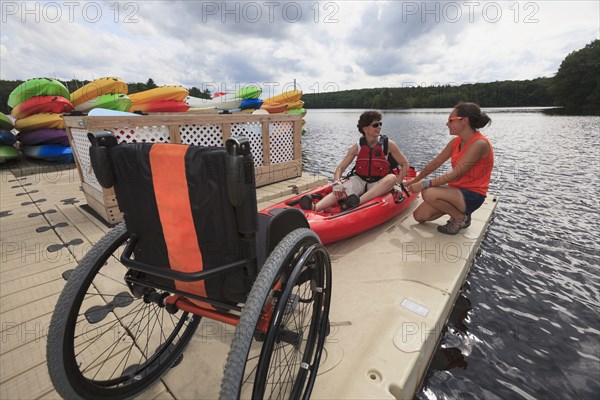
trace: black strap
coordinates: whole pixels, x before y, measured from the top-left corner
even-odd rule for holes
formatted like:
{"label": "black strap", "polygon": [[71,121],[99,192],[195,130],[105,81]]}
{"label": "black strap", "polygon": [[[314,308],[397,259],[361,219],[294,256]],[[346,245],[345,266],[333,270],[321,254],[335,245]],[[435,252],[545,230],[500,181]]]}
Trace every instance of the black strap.
{"label": "black strap", "polygon": [[387,136],[385,135],[381,135],[381,139],[383,140],[383,146],[384,155],[388,156],[388,144],[389,140]]}

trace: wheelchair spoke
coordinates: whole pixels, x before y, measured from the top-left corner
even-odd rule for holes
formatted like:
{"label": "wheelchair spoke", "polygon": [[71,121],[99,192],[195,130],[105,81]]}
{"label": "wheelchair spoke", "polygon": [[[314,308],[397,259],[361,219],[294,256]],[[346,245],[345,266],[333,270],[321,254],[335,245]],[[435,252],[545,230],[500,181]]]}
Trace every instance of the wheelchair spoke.
{"label": "wheelchair spoke", "polygon": [[[105,236],[84,258],[67,282],[53,316],[48,338],[48,358],[54,367],[50,369],[50,375],[59,393],[68,398],[95,398],[109,400],[120,398],[131,398],[155,381],[175,363],[198,326],[200,318],[188,319],[188,313],[183,311],[172,314],[158,304],[133,295],[132,288],[127,282],[128,269],[119,263],[118,254],[123,251],[122,245],[129,239],[125,224],[120,224]],[[137,276],[143,282],[144,276]]]}
{"label": "wheelchair spoke", "polygon": [[[131,336],[130,332],[126,328],[119,338],[114,343],[113,348],[116,348],[117,345],[123,342],[123,339],[127,336]],[[109,352],[109,357],[106,357],[98,369],[96,373],[92,378],[92,379],[96,378],[97,374],[101,371],[106,362],[111,358]],[[110,347],[105,350],[97,357],[93,361],[89,363],[89,368],[95,367],[95,362],[104,354],[110,349]],[[138,313],[144,311],[144,307],[139,309]],[[135,343],[135,339],[130,347],[131,348]],[[115,326],[119,324],[119,322],[117,319]],[[84,372],[88,369],[85,369],[81,372]]]}
{"label": "wheelchair spoke", "polygon": [[[98,336],[95,337],[95,340],[91,341],[87,346],[82,349],[79,349],[79,352],[75,354],[77,356],[82,353],[88,348],[102,338],[102,336],[111,332],[112,332],[114,327],[121,325],[121,323],[117,318],[115,320],[104,325],[95,327],[93,328],[96,330],[100,329],[102,333]],[[87,334],[89,332],[85,332],[80,335],[73,337],[76,339],[82,336]],[[110,329],[105,330],[102,329],[110,325]],[[143,304],[139,306],[140,310],[135,313],[139,313]],[[126,332],[120,337],[123,338]]]}
{"label": "wheelchair spoke", "polygon": [[[266,398],[296,398],[308,385],[313,386],[306,379],[310,375],[313,380],[317,370],[313,360],[320,358],[320,352],[317,348],[317,339],[315,335],[322,335],[324,331],[320,329],[323,319],[324,303],[324,276],[320,275],[314,260],[306,264],[296,276],[296,280],[292,286],[284,280],[276,283],[278,289],[276,300],[282,302],[277,306],[281,313],[279,323],[268,329],[276,329],[275,340],[269,356],[268,369],[262,374],[264,381],[259,383],[254,380],[259,373],[263,360],[259,357],[260,349],[251,350],[247,362],[243,385],[251,383],[260,384],[263,388],[258,390],[254,389],[253,396],[262,396]],[[288,287],[286,294],[282,294],[283,287]],[[264,343],[258,343],[251,348],[257,348]]]}

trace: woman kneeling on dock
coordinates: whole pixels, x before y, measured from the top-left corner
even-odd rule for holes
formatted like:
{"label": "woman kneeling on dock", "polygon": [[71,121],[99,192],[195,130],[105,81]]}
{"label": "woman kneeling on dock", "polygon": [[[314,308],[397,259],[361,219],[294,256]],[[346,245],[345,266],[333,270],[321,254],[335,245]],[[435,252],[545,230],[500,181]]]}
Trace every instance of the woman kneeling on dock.
{"label": "woman kneeling on dock", "polygon": [[[452,235],[456,234],[462,229],[471,225],[471,213],[480,207],[483,203],[488,191],[494,159],[492,143],[477,130],[491,124],[491,119],[474,103],[462,102],[455,106],[450,115],[446,124],[449,130],[449,134],[457,137],[451,140],[441,152],[409,183],[409,190],[414,193],[422,192],[423,203],[419,205],[412,215],[420,223],[435,220],[446,214],[451,217],[446,224],[437,228],[439,232]],[[449,159],[451,159],[452,170],[445,174],[432,179],[424,179]]]}

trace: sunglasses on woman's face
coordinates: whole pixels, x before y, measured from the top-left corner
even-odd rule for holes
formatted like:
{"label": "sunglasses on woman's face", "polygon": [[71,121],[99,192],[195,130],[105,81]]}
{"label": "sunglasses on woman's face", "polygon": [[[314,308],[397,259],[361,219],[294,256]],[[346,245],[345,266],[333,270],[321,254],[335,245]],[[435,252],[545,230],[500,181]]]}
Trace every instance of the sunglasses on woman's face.
{"label": "sunglasses on woman's face", "polygon": [[370,125],[370,126],[374,128],[377,128],[381,126],[382,128],[383,124],[382,122],[376,122]]}

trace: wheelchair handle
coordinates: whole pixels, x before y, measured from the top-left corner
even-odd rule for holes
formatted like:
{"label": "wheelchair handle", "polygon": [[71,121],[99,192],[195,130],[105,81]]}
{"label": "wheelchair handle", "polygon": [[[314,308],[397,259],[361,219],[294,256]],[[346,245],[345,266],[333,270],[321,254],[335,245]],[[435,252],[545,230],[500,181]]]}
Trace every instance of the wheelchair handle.
{"label": "wheelchair handle", "polygon": [[229,155],[236,156],[238,155],[245,156],[249,155],[251,153],[250,148],[250,143],[248,138],[244,136],[234,136],[226,140],[225,147]]}
{"label": "wheelchair handle", "polygon": [[91,142],[92,146],[101,146],[112,147],[118,144],[116,137],[109,131],[100,131],[96,132],[88,132],[87,138]]}

